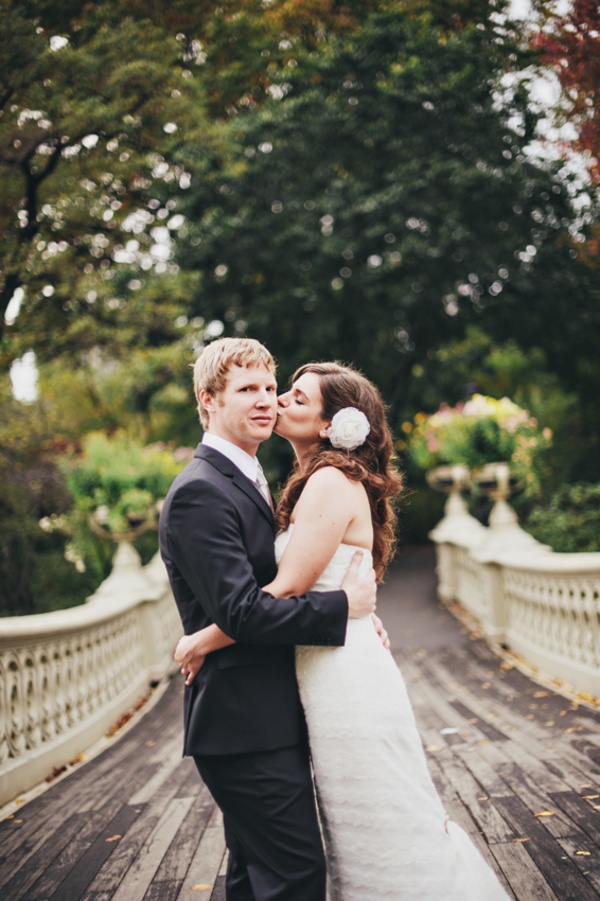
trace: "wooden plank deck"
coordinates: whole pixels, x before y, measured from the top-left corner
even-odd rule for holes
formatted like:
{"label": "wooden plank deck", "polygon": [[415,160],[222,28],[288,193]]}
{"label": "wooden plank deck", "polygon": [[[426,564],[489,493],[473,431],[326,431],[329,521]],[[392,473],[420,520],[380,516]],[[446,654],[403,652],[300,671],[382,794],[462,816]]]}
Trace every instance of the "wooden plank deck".
{"label": "wooden plank deck", "polygon": [[[529,678],[508,660],[495,656],[483,642],[436,603],[432,552],[426,548],[404,552],[382,591],[378,609],[390,631],[394,654],[406,678],[433,777],[450,814],[467,829],[517,901],[586,901],[600,897],[600,712]],[[220,815],[190,760],[181,758],[181,686],[177,678],[161,688],[146,713],[109,740],[105,749],[48,786],[43,793],[4,809],[0,829],[0,900],[11,901],[177,901],[199,898],[224,901],[224,844]]]}

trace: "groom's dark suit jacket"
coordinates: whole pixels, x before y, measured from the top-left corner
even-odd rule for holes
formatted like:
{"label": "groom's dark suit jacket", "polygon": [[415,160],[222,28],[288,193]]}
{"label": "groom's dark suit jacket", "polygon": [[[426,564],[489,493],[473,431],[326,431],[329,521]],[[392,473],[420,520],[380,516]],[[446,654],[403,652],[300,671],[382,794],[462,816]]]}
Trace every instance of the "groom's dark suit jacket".
{"label": "groom's dark suit jacket", "polygon": [[162,507],[159,530],[161,551],[186,635],[214,622],[238,643],[209,655],[192,685],[185,689],[185,728],[184,755],[236,754],[291,746],[303,738],[305,727],[295,679],[293,644],[340,645],[344,642],[347,619],[347,599],[344,591],[314,592],[288,599],[276,599],[259,589],[276,576],[273,515],[257,487],[226,457],[211,447],[199,444],[192,462],[177,476]]}

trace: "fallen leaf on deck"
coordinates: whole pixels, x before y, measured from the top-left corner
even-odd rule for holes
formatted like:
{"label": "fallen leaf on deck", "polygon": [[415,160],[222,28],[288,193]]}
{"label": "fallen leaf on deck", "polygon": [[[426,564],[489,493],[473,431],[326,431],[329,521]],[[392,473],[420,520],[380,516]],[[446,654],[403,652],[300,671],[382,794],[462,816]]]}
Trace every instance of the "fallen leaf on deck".
{"label": "fallen leaf on deck", "polygon": [[149,742],[148,740],[145,744],[146,747],[153,747],[155,744],[155,742],[151,740]]}
{"label": "fallen leaf on deck", "polygon": [[578,856],[591,856],[591,852],[587,851],[577,851],[574,853]]}
{"label": "fallen leaf on deck", "polygon": [[527,842],[531,839],[527,838],[518,838],[513,840],[512,839],[512,843],[522,843]]}
{"label": "fallen leaf on deck", "polygon": [[436,752],[442,750],[444,750],[446,746],[433,745],[429,745],[427,746],[426,746],[425,750],[430,753]]}
{"label": "fallen leaf on deck", "polygon": [[500,668],[500,669],[504,671],[508,671],[514,668],[515,664],[510,661],[506,660],[501,663]]}
{"label": "fallen leaf on deck", "polygon": [[548,697],[549,693],[548,691],[536,691],[538,692],[534,692],[533,697],[536,698],[541,698]]}
{"label": "fallen leaf on deck", "polygon": [[600,798],[600,795],[598,794],[594,794],[592,795],[588,795],[582,796],[583,799],[590,800],[596,799]]}
{"label": "fallen leaf on deck", "polygon": [[105,840],[106,843],[110,843],[118,840],[123,837],[119,834],[116,834],[106,839]]}
{"label": "fallen leaf on deck", "polygon": [[130,711],[122,715],[108,730],[105,734],[105,737],[108,739],[113,737],[133,716],[133,712]]}
{"label": "fallen leaf on deck", "polygon": [[535,813],[534,816],[537,817],[547,817],[555,815],[555,812],[549,811],[540,811],[542,812]]}
{"label": "fallen leaf on deck", "polygon": [[194,891],[205,891],[212,890],[215,886],[211,884],[198,884],[193,886],[192,886],[191,890]]}
{"label": "fallen leaf on deck", "polygon": [[84,762],[87,759],[85,754],[81,753],[77,757],[70,761],[69,762],[69,766],[75,766],[80,763]]}

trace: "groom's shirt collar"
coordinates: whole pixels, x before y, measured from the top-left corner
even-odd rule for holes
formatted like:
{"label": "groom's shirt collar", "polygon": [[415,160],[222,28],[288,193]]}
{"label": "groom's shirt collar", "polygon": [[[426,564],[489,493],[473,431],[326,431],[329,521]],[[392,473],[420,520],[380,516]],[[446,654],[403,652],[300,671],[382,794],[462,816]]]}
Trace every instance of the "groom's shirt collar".
{"label": "groom's shirt collar", "polygon": [[228,458],[243,474],[253,482],[256,482],[259,464],[257,457],[251,456],[236,445],[214,434],[205,431],[202,437],[202,443],[218,451]]}

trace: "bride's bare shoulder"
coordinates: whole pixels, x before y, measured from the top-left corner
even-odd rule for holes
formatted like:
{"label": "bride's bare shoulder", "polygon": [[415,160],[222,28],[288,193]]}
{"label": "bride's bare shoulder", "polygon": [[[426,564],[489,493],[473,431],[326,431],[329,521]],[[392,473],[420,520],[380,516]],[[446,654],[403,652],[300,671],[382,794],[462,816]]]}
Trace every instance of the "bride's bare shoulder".
{"label": "bride's bare shoulder", "polygon": [[321,467],[313,472],[307,481],[307,486],[312,485],[313,487],[324,488],[330,486],[335,488],[346,487],[352,488],[359,483],[348,478],[344,472],[335,466],[330,465]]}

